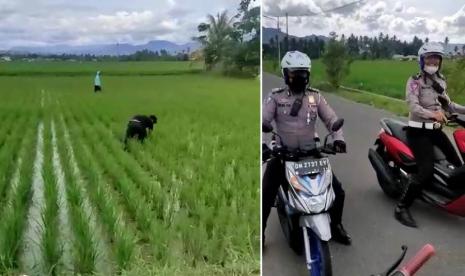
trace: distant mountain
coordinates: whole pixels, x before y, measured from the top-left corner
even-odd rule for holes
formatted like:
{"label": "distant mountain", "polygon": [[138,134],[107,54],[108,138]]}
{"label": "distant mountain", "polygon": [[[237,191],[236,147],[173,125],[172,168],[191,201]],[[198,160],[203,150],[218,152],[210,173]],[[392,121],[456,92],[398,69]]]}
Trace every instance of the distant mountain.
{"label": "distant mountain", "polygon": [[14,53],[46,54],[70,54],[83,55],[87,54],[100,56],[105,55],[129,55],[141,50],[159,51],[163,49],[172,54],[183,52],[194,51],[200,48],[200,43],[194,42],[183,44],[177,44],[169,41],[161,40],[154,40],[142,45],[134,45],[125,43],[119,44],[101,44],[81,46],[57,45],[53,46],[33,47],[16,47],[12,48],[7,52]]}
{"label": "distant mountain", "polygon": [[[262,30],[262,38],[263,44],[269,44],[270,39],[273,38],[275,41],[277,35],[279,36],[279,40],[281,41],[286,37],[286,33],[279,30],[275,28],[265,28],[265,26]],[[316,37],[325,41],[327,41],[329,38],[325,36],[317,35],[312,35],[314,34],[303,37],[299,37],[291,35],[289,35],[289,39],[295,38],[296,39],[312,39]]]}

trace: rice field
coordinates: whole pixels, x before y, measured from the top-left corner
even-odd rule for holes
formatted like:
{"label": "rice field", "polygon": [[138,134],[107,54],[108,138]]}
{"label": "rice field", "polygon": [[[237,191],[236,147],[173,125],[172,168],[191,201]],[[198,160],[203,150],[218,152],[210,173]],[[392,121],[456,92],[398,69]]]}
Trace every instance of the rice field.
{"label": "rice field", "polygon": [[[255,80],[227,78],[200,73],[141,76],[133,75],[135,68],[129,68],[129,73],[103,77],[103,93],[93,94],[92,75],[58,76],[54,73],[35,75],[0,76],[2,99],[0,107],[0,197],[0,274],[55,275],[83,274],[114,275],[246,275],[259,273],[259,178],[259,82]],[[153,133],[143,144],[131,141],[127,151],[122,143],[127,122],[134,114],[154,114],[159,118]],[[67,66],[47,68],[55,64],[43,64],[45,71],[56,72]],[[125,63],[118,63],[120,69]]]}
{"label": "rice field", "polygon": [[[352,88],[359,89],[386,96],[401,99],[405,99],[405,89],[406,83],[409,77],[415,75],[419,72],[418,61],[380,60],[354,60],[350,67],[349,75],[342,80],[342,85]],[[325,67],[320,59],[312,60],[312,78],[311,76],[312,85],[321,86],[327,81],[326,78]],[[265,60],[263,70],[281,76],[280,68],[273,68],[273,62],[269,60]],[[450,71],[455,67],[455,62],[448,59],[444,60],[444,69],[443,73],[447,77],[451,76]],[[327,87],[322,86],[327,89]]]}

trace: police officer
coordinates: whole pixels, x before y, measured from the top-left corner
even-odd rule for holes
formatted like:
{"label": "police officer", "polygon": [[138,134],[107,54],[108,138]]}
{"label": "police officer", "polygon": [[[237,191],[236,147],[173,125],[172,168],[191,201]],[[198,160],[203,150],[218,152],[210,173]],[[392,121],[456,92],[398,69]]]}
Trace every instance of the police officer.
{"label": "police officer", "polygon": [[153,126],[157,123],[157,117],[154,115],[148,115],[150,116],[142,115],[134,115],[130,120],[127,127],[125,141],[126,146],[129,138],[136,138],[141,142],[143,142],[149,132],[153,130]]}
{"label": "police officer", "polygon": [[426,43],[419,48],[418,56],[420,68],[420,73],[408,79],[406,87],[406,98],[409,108],[409,119],[407,133],[408,142],[416,161],[418,170],[417,174],[409,180],[409,182],[395,209],[395,218],[401,223],[410,227],[418,227],[409,210],[415,199],[420,193],[423,187],[433,181],[434,155],[433,147],[438,146],[442,151],[450,162],[455,166],[461,166],[461,161],[447,136],[441,131],[442,125],[448,121],[443,111],[454,113],[460,113],[465,114],[465,107],[457,104],[451,101],[446,92],[447,88],[446,81],[440,71],[444,54],[443,47],[440,43],[430,42],[432,43]]}
{"label": "police officer", "polygon": [[[320,117],[329,131],[337,118],[335,113],[318,90],[308,87],[310,78],[311,60],[306,54],[296,51],[291,51],[286,53],[281,62],[282,73],[287,87],[273,90],[264,101],[262,113],[262,121],[264,126],[270,128],[273,120],[276,125],[278,134],[282,137],[281,143],[292,149],[303,149],[314,143],[314,139],[317,135],[316,130],[316,118]],[[267,220],[280,185],[285,179],[283,165],[279,159],[271,159],[268,163],[263,178],[262,192],[263,208],[263,235],[265,230]],[[345,194],[338,179],[333,174],[333,186],[336,197],[333,205],[330,210],[332,238],[342,244],[351,245],[351,239],[341,224]],[[346,146],[341,129],[333,134],[334,145],[335,151],[342,153],[346,152]],[[296,101],[302,102],[300,109],[295,110],[294,106]]]}

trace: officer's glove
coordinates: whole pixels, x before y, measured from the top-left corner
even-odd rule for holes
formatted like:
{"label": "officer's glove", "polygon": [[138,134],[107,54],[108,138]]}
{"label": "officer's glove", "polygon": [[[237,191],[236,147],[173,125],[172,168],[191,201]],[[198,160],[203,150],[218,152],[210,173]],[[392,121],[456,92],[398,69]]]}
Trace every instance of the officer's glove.
{"label": "officer's glove", "polygon": [[340,140],[335,140],[333,144],[333,148],[335,152],[340,153],[346,153],[347,151],[346,147],[346,143],[344,141]]}

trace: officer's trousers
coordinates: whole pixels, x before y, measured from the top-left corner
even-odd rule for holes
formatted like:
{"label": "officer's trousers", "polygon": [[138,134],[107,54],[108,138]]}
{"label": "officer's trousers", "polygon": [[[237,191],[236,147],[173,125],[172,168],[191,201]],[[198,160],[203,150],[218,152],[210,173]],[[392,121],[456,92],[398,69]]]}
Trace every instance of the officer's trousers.
{"label": "officer's trousers", "polygon": [[434,174],[434,146],[437,146],[444,154],[447,158],[447,160],[457,167],[461,166],[461,161],[457,154],[457,153],[446,134],[439,130],[432,130],[408,127],[407,132],[407,137],[409,146],[415,158],[418,170],[409,181],[399,203],[403,207],[410,207],[413,203],[416,197],[420,195],[423,188],[432,183]]}

